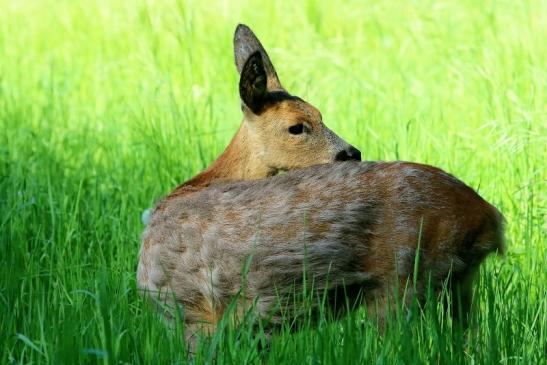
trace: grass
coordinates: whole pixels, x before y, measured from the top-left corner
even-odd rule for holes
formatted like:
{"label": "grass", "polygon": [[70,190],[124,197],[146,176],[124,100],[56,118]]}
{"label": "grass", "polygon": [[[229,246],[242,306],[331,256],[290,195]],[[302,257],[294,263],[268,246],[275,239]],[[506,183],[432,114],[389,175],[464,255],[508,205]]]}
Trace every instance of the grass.
{"label": "grass", "polygon": [[0,364],[66,363],[186,363],[180,328],[169,331],[139,297],[134,284],[142,211],[176,185],[204,168],[224,149],[241,120],[230,38],[238,21],[249,24],[263,41],[286,88],[319,107],[327,124],[371,160],[409,159],[442,167],[475,188],[506,215],[509,250],[506,259],[490,258],[481,270],[473,329],[467,338],[454,334],[452,325],[435,306],[409,317],[402,314],[392,319],[384,336],[357,311],[339,321],[322,320],[293,334],[284,327],[273,336],[268,351],[260,351],[263,332],[252,333],[250,325],[226,329],[210,342],[205,342],[193,361],[199,363],[409,364],[413,363],[522,364],[547,364],[547,253],[545,237],[547,136],[547,7],[544,1],[423,1],[273,2],[122,1],[0,1]]}

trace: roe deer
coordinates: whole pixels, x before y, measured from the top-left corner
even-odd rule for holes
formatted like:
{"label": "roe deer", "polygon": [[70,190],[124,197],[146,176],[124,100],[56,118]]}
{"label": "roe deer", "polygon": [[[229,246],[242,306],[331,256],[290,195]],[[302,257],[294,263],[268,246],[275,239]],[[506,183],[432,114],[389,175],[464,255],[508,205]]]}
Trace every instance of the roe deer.
{"label": "roe deer", "polygon": [[[239,295],[240,311],[249,308],[251,303],[258,316],[276,323],[283,319],[278,305],[280,296],[294,296],[306,284],[305,277],[313,282],[313,289],[330,296],[340,287],[357,289],[346,291],[350,301],[373,308],[376,302],[384,305],[375,312],[382,319],[395,287],[416,289],[416,297],[422,298],[428,281],[438,290],[450,278],[453,290],[459,291],[464,315],[469,310],[473,278],[481,262],[491,252],[503,252],[503,219],[498,210],[484,200],[472,189],[454,177],[435,167],[406,162],[344,162],[304,167],[359,155],[320,123],[319,113],[312,107],[282,90],[270,60],[248,27],[238,26],[235,36],[236,63],[241,74],[240,91],[245,118],[239,132],[224,154],[207,170],[179,187],[158,204],[144,233],[137,275],[138,285],[146,296],[167,308],[163,313],[169,318],[178,307],[182,308],[188,337],[200,329],[212,333],[234,296]],[[406,285],[413,274],[415,261],[419,263],[417,285]],[[286,174],[268,177],[280,169],[289,170]],[[241,291],[244,266],[246,270],[245,289]],[[289,137],[295,131],[305,135]]]}
{"label": "roe deer", "polygon": [[239,24],[234,35],[234,53],[236,66],[240,76],[239,90],[244,118],[238,131],[222,155],[207,169],[177,188],[172,194],[178,194],[202,188],[211,184],[230,181],[257,179],[274,175],[280,171],[337,161],[361,160],[361,153],[334,133],[323,123],[321,113],[314,107],[298,97],[291,95],[282,87],[272,62],[258,39],[247,26]]}

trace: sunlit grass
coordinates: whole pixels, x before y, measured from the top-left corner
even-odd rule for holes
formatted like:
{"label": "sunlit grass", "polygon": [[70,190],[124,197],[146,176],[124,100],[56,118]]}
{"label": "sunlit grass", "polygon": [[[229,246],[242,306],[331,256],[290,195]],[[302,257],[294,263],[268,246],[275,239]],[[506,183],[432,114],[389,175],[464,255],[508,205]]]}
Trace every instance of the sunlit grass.
{"label": "sunlit grass", "polygon": [[453,335],[452,324],[433,305],[421,315],[395,317],[383,334],[359,310],[338,321],[324,319],[293,332],[282,325],[266,345],[264,334],[248,325],[228,327],[213,340],[204,342],[194,362],[241,363],[448,363],[544,363],[547,350],[547,255],[545,236],[547,133],[547,4],[542,1],[425,1],[273,2],[121,1],[0,1],[0,350],[0,363],[185,363],[181,328],[168,329],[136,293],[135,280],[142,211],[175,186],[207,165],[223,150],[241,120],[231,40],[237,22],[250,24],[266,46],[286,89],[319,107],[328,126],[362,151],[365,160],[403,159],[433,164],[453,173],[502,210],[507,219],[508,254],[504,260],[490,259],[481,271],[474,327],[467,337]]}

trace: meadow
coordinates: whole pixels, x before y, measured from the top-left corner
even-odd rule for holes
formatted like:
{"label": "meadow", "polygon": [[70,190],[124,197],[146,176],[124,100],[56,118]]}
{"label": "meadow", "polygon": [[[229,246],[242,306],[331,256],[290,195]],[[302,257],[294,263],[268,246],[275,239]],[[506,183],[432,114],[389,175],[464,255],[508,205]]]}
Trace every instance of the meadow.
{"label": "meadow", "polygon": [[[0,0],[0,364],[79,363],[130,364],[188,363],[355,364],[547,364],[547,249],[545,221],[547,138],[547,1],[300,1],[135,1]],[[226,146],[242,119],[238,93],[238,76],[233,62],[232,35],[238,22],[249,24],[265,45],[286,89],[320,108],[327,126],[362,151],[365,160],[409,160],[438,166],[462,179],[503,212],[507,220],[508,254],[503,258],[491,257],[483,264],[475,297],[475,313],[469,333],[464,337],[436,306],[393,317],[383,335],[359,310],[336,322],[327,316],[292,333],[287,325],[275,332],[266,347],[263,333],[247,323],[235,328],[227,324],[215,338],[203,341],[195,358],[187,359],[180,328],[168,329],[136,292],[135,273],[142,231],[141,213],[178,184],[207,166]]]}

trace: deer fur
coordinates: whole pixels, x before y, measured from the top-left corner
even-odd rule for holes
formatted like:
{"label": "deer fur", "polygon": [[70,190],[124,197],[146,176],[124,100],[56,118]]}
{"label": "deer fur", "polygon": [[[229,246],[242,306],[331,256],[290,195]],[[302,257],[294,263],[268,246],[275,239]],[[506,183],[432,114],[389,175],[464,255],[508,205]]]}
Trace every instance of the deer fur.
{"label": "deer fur", "polygon": [[[304,269],[315,290],[328,295],[340,288],[358,288],[345,294],[354,302],[372,308],[378,303],[388,304],[394,287],[407,288],[419,253],[418,282],[412,289],[419,298],[423,298],[427,279],[438,289],[449,279],[460,293],[464,315],[469,310],[473,278],[485,257],[492,252],[503,253],[503,219],[498,210],[484,200],[472,189],[454,177],[435,167],[406,162],[363,162],[351,161],[323,164],[335,160],[339,151],[351,147],[329,132],[317,138],[323,141],[317,148],[291,149],[291,141],[276,147],[265,141],[269,133],[286,133],[286,127],[298,121],[322,126],[317,110],[299,99],[264,95],[282,88],[269,58],[248,27],[239,26],[235,36],[236,64],[242,78],[246,78],[246,65],[267,78],[258,82],[263,89],[258,99],[246,95],[246,85],[253,76],[239,83],[244,115],[242,126],[225,152],[211,167],[177,188],[157,205],[143,234],[137,277],[138,285],[144,295],[165,309],[164,314],[172,320],[175,311],[182,308],[188,335],[202,329],[212,334],[234,296],[239,295],[240,310],[245,311],[253,302],[256,315],[276,323],[283,320],[279,306],[279,297],[293,297],[304,285]],[[290,170],[285,174],[272,176],[277,170]],[[242,287],[242,275],[246,266],[245,287]],[[376,315],[384,316],[384,308],[378,308]],[[277,151],[271,157],[264,150]],[[282,120],[283,127],[271,126]]]}

